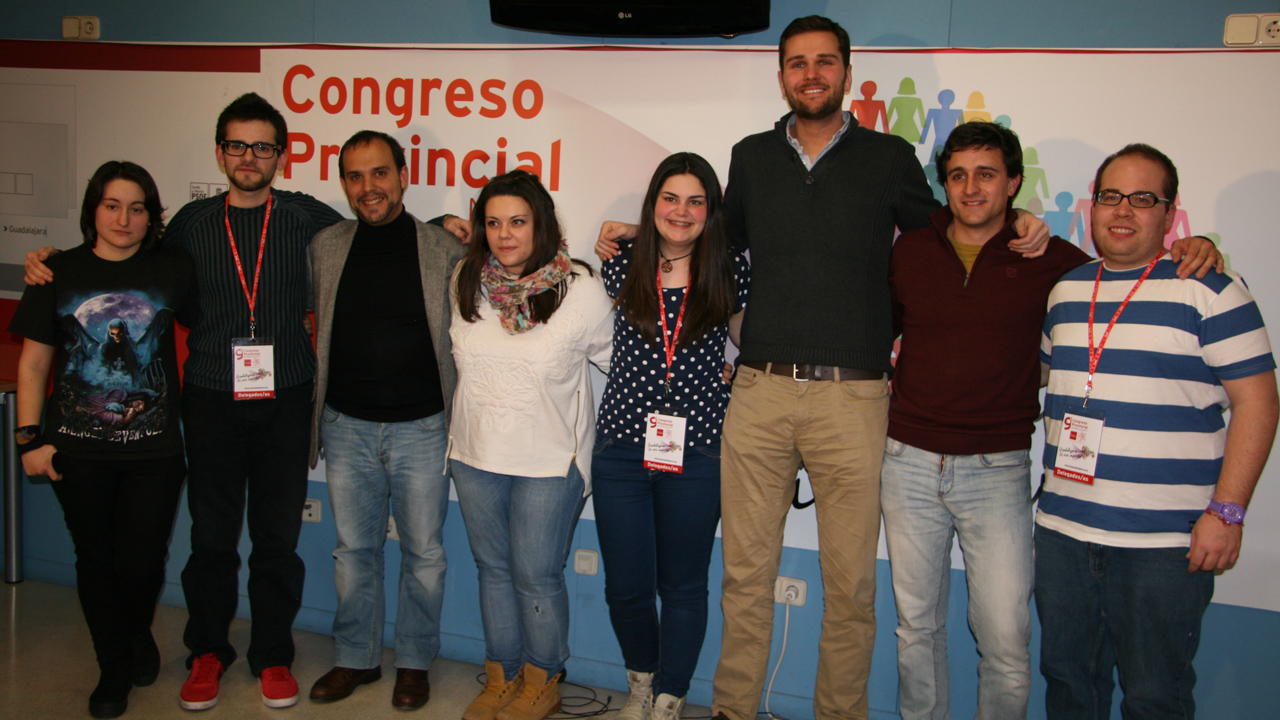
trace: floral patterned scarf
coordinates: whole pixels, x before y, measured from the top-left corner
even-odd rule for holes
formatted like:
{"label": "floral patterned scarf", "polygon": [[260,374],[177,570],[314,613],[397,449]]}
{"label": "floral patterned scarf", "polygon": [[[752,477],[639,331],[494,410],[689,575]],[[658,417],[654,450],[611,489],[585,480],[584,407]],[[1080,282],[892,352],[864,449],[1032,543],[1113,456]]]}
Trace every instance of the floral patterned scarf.
{"label": "floral patterned scarf", "polygon": [[490,307],[499,312],[502,326],[508,333],[515,334],[526,332],[537,324],[530,316],[529,298],[553,288],[560,284],[570,273],[571,263],[567,243],[562,240],[557,253],[553,260],[532,273],[520,278],[512,278],[492,254],[481,270],[481,282],[488,296]]}

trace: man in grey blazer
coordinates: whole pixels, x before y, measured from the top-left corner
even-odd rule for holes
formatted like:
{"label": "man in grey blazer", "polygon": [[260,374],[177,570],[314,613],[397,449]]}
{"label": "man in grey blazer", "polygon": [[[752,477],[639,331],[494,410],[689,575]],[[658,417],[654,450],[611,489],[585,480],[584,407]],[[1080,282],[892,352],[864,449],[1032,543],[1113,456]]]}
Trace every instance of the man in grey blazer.
{"label": "man in grey blazer", "polygon": [[404,210],[402,198],[409,179],[403,149],[391,136],[375,131],[360,131],[345,143],[338,158],[341,183],[358,221],[345,220],[318,233],[311,246],[317,327],[317,377],[310,461],[314,468],[321,445],[325,449],[326,474],[337,533],[335,568],[338,604],[334,621],[335,667],[317,681],[309,694],[313,701],[332,701],[347,697],[358,685],[379,680],[384,621],[383,548],[387,533],[388,500],[399,536],[402,555],[396,625],[396,683],[391,703],[398,708],[417,708],[429,700],[427,670],[438,651],[446,559],[441,539],[448,501],[448,477],[446,473],[447,423],[457,376],[450,343],[449,277],[465,250],[452,235],[436,225],[421,223]]}

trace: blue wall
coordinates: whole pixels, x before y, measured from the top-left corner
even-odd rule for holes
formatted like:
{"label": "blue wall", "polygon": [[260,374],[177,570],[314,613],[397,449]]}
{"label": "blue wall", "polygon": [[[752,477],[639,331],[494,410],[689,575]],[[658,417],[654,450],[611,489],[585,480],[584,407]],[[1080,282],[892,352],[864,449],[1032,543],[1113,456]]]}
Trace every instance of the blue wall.
{"label": "blue wall", "polygon": [[[1126,3],[1098,0],[873,0],[854,2],[774,0],[770,30],[733,39],[698,39],[692,42],[710,45],[772,45],[790,18],[813,13],[829,15],[848,28],[856,46],[1007,47],[1221,47],[1223,21],[1230,12],[1280,12],[1277,1],[1132,0]],[[21,39],[59,39],[61,15],[98,15],[107,40],[168,42],[327,43],[485,43],[592,44],[618,41],[520,32],[491,25],[485,0],[446,3],[398,0],[369,3],[332,0],[225,0],[219,3],[186,3],[163,0],[70,1],[39,3],[0,0],[0,36]],[[1273,674],[1280,665],[1280,613],[1214,604],[1207,613],[1197,667],[1201,718],[1274,717],[1277,696]],[[792,718],[810,717],[822,603],[820,575],[815,551],[785,549],[780,574],[805,579],[810,585],[807,605],[792,609],[787,657],[775,685],[772,709]],[[620,655],[609,626],[601,576],[567,575],[573,601],[570,676],[575,681],[616,688],[624,684]],[[445,607],[443,655],[477,663],[483,659],[476,576],[457,506],[451,507],[445,535],[450,561]],[[46,481],[25,484],[26,571],[31,579],[74,584],[73,551],[57,503]],[[332,553],[334,533],[325,485],[312,482],[308,496],[323,500],[323,522],[304,525],[300,551],[309,569],[298,628],[328,633],[334,608]],[[896,718],[895,616],[887,562],[879,562],[877,614],[880,621],[870,687],[873,717]],[[971,718],[976,706],[977,653],[967,628],[964,574],[955,572],[949,616],[953,715]],[[708,704],[720,637],[718,545],[712,567],[712,612],[707,640],[690,695],[691,703]],[[175,530],[164,603],[184,605],[177,579],[189,551],[189,519],[184,506]],[[585,520],[579,527],[574,547],[597,548],[594,523]],[[1031,717],[1042,717],[1043,682],[1033,673]],[[387,543],[388,585],[397,582],[398,544]],[[778,610],[775,626],[775,659],[781,643],[784,611]],[[1038,626],[1031,651],[1038,654]]]}
{"label": "blue wall", "polygon": [[[1198,677],[1197,698],[1203,719],[1273,717],[1276,697],[1274,674],[1280,663],[1280,613],[1214,604],[1205,616],[1202,643],[1196,662]],[[791,609],[787,655],[774,686],[771,710],[793,719],[812,717],[812,699],[823,602],[817,552],[787,548],[783,553],[779,574],[806,580],[809,590],[806,606]],[[621,656],[610,626],[604,596],[604,575],[580,576],[571,571],[565,573],[572,602],[568,677],[575,682],[618,689],[626,686]],[[449,562],[443,620],[442,656],[479,664],[483,662],[483,636],[479,614],[477,574],[457,504],[451,503],[444,533]],[[74,586],[73,548],[49,482],[41,477],[24,485],[25,561],[28,578]],[[322,523],[304,524],[299,549],[307,567],[303,604],[295,628],[328,634],[335,609],[332,552],[336,539],[325,484],[311,481],[308,496],[322,500]],[[869,691],[873,718],[897,718],[896,623],[888,562],[879,561],[876,612],[879,621]],[[952,707],[955,718],[972,717],[977,705],[977,652],[966,621],[967,604],[964,572],[953,571],[949,613]],[[709,705],[722,619],[718,604],[721,575],[720,547],[717,540],[711,571],[712,603],[707,637],[689,696],[691,704]],[[188,555],[190,521],[184,498],[171,545],[167,582],[160,601],[169,605],[185,607],[179,577]],[[582,521],[573,547],[598,550],[594,521]],[[398,543],[387,542],[387,587],[396,587],[400,557]],[[1043,718],[1044,681],[1034,671],[1030,719]],[[771,673],[782,643],[784,611],[777,605]],[[385,637],[394,638],[394,607],[388,609]],[[1035,622],[1031,657],[1038,657],[1040,632]],[[250,548],[247,533],[241,537],[241,554],[246,559]],[[237,616],[248,617],[247,596]],[[242,570],[241,595],[246,597],[245,574]]]}
{"label": "blue wall", "polygon": [[[776,44],[779,33],[793,17],[819,13],[837,20],[849,31],[854,46],[996,47],[1221,47],[1224,20],[1228,14],[1280,12],[1277,0],[1080,0],[924,0],[773,0],[770,29],[732,39],[706,38],[695,42],[714,45]],[[613,39],[568,37],[500,28],[490,23],[488,0],[382,0],[362,3],[349,0],[225,0],[215,3],[174,2],[170,0],[66,0],[35,3],[28,0],[1,0],[0,5],[0,36],[19,39],[59,39],[62,15],[98,15],[105,39],[112,41],[294,43],[613,43]],[[642,40],[646,45],[664,41]]]}

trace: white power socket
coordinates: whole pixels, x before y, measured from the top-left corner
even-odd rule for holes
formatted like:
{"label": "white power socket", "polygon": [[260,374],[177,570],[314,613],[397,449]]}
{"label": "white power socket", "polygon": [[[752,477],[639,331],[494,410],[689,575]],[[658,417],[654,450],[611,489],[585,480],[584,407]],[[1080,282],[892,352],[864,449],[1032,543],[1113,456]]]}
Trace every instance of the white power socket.
{"label": "white power socket", "polygon": [[62,38],[70,40],[76,39],[87,40],[95,40],[100,39],[100,22],[97,16],[64,16],[62,20]]}
{"label": "white power socket", "polygon": [[1224,25],[1223,44],[1229,47],[1271,46],[1280,45],[1280,14],[1255,14],[1246,13],[1228,15]]}
{"label": "white power socket", "polygon": [[574,570],[576,574],[592,576],[597,575],[599,559],[598,553],[592,550],[583,548],[580,548],[575,551],[574,558]]}
{"label": "white power socket", "polygon": [[1259,21],[1261,28],[1258,40],[1259,44],[1268,45],[1273,45],[1280,44],[1280,15],[1262,15]]}
{"label": "white power socket", "polygon": [[775,580],[775,602],[799,607],[805,605],[807,594],[807,584],[804,580],[779,576]]}
{"label": "white power socket", "polygon": [[388,515],[387,539],[390,540],[399,541],[400,539],[394,515]]}
{"label": "white power socket", "polygon": [[302,521],[309,523],[318,523],[321,521],[322,507],[320,500],[311,498],[307,498],[304,502],[302,513]]}

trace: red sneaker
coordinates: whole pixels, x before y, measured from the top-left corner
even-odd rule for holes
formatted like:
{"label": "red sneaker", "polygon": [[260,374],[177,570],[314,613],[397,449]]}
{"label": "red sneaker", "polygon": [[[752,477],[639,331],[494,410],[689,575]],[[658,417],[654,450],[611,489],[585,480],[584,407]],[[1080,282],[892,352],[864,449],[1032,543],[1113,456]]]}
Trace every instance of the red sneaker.
{"label": "red sneaker", "polygon": [[182,686],[180,694],[180,704],[183,709],[195,711],[212,708],[217,703],[220,679],[225,669],[215,653],[207,653],[194,659],[189,677]]}
{"label": "red sneaker", "polygon": [[298,700],[298,685],[287,666],[275,666],[264,669],[260,675],[261,692],[264,704],[269,707],[276,708],[285,708],[295,705]]}

